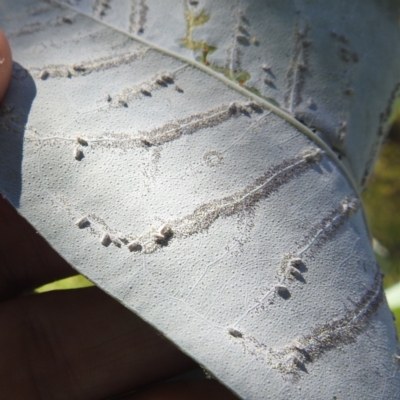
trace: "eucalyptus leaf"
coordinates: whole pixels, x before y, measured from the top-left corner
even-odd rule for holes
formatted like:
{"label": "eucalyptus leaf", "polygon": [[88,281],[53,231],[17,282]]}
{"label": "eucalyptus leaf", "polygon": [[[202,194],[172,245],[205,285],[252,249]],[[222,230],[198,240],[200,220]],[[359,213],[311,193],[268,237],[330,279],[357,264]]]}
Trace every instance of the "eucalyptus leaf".
{"label": "eucalyptus leaf", "polygon": [[366,227],[359,195],[396,106],[399,76],[399,34],[397,1],[384,1],[276,1],[85,1],[45,2],[5,0],[0,7],[0,23],[9,38],[15,62],[10,90],[1,108],[0,137],[0,191],[73,267],[160,331],[238,395],[245,399],[332,398],[397,398],[400,392],[397,337]]}

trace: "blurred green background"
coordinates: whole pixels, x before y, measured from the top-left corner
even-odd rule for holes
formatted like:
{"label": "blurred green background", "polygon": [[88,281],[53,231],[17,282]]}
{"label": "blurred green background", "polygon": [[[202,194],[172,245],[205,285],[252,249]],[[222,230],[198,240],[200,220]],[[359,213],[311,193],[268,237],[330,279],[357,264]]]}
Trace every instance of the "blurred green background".
{"label": "blurred green background", "polygon": [[373,245],[378,262],[385,275],[384,282],[387,298],[390,306],[396,317],[396,321],[397,330],[400,335],[400,115],[393,125],[386,141],[382,148],[372,176],[368,183],[368,187],[363,196],[367,216],[373,238]]}
{"label": "blurred green background", "polygon": [[[363,195],[364,203],[370,228],[373,238],[373,245],[378,262],[385,275],[384,283],[389,304],[396,317],[396,323],[397,329],[400,335],[400,115],[395,122],[382,149],[373,174],[368,183],[367,188]],[[91,286],[91,282],[81,275],[78,275],[40,287],[35,291],[39,293],[52,290],[69,289]]]}

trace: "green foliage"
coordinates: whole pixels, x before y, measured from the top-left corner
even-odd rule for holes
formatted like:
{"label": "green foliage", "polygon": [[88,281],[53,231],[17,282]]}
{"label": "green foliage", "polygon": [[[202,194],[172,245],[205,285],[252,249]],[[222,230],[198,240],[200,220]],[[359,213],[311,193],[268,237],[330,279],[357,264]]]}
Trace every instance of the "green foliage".
{"label": "green foliage", "polygon": [[387,249],[387,254],[376,255],[381,268],[385,274],[384,283],[387,288],[387,296],[388,302],[396,318],[395,324],[398,332],[400,333],[400,286],[395,284],[400,281],[400,118],[399,116],[390,133],[388,142],[382,147],[380,156],[375,167],[374,173],[370,180],[368,189],[364,195],[365,206],[372,235],[378,240],[383,249]]}
{"label": "green foliage", "polygon": [[364,195],[364,200],[372,236],[378,240],[388,251],[388,255],[383,257],[378,257],[378,261],[385,275],[385,287],[391,286],[400,280],[400,118],[391,131],[389,141],[382,147],[380,156],[375,167],[374,173],[370,180],[368,189]]}
{"label": "green foliage", "polygon": [[52,283],[44,285],[40,287],[35,290],[36,293],[40,293],[57,290],[75,289],[93,286],[93,283],[88,280],[88,279],[81,275],[77,275],[75,276],[56,281]]}

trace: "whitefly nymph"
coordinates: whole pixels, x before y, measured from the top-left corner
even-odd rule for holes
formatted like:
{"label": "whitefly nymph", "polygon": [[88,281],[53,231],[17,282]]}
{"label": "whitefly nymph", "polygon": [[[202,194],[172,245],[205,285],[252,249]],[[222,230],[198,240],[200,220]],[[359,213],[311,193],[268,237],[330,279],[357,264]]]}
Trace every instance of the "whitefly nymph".
{"label": "whitefly nymph", "polygon": [[75,159],[79,161],[83,159],[84,155],[83,151],[78,147],[77,147],[75,148],[74,149],[73,154]]}
{"label": "whitefly nymph", "polygon": [[89,219],[88,221],[87,217],[82,217],[78,219],[75,223],[78,227],[78,228],[82,229],[89,225]]}
{"label": "whitefly nymph", "polygon": [[157,230],[159,231],[153,234],[153,239],[154,237],[155,241],[161,242],[167,240],[171,237],[173,233],[172,228],[169,224],[164,224]]}
{"label": "whitefly nymph", "polygon": [[128,250],[132,252],[133,251],[139,251],[143,248],[142,247],[139,241],[135,240],[132,241],[127,244],[127,246]]}
{"label": "whitefly nymph", "polygon": [[228,332],[229,334],[235,338],[242,338],[243,336],[242,332],[239,331],[239,330],[232,328],[230,328]]}
{"label": "whitefly nymph", "polygon": [[88,146],[88,142],[84,139],[81,137],[77,137],[76,139],[78,143],[82,145],[83,146]]}
{"label": "whitefly nymph", "polygon": [[324,153],[321,149],[317,148],[312,148],[305,150],[302,154],[302,156],[303,160],[309,163],[316,163],[320,161],[321,160]]}
{"label": "whitefly nymph", "polygon": [[287,286],[282,284],[276,284],[275,287],[276,292],[279,294],[288,294],[289,292],[289,290]]}
{"label": "whitefly nymph", "polygon": [[111,238],[109,234],[108,233],[104,233],[101,237],[100,239],[100,243],[104,246],[109,246],[111,242]]}

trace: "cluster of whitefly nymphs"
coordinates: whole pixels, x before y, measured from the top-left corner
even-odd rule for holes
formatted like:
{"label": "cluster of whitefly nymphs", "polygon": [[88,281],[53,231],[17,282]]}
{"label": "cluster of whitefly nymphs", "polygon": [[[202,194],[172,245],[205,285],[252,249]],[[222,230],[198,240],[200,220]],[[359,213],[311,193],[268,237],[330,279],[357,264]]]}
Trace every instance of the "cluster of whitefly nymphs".
{"label": "cluster of whitefly nymphs", "polygon": [[88,146],[88,142],[84,139],[80,137],[78,137],[77,136],[76,141],[77,142],[74,149],[74,158],[79,161],[80,161],[84,158],[84,154],[83,149],[84,147]]}
{"label": "cluster of whitefly nymphs", "polygon": [[142,49],[135,53],[128,53],[114,54],[110,56],[100,58],[71,65],[67,64],[53,64],[44,66],[40,68],[31,68],[30,71],[34,77],[42,80],[46,80],[50,78],[68,78],[87,75],[97,71],[102,71],[118,67],[119,66],[129,64],[141,57],[144,53],[146,49]]}
{"label": "cluster of whitefly nymphs", "polygon": [[[284,298],[289,299],[290,295],[289,289],[286,283],[296,280],[305,283],[305,279],[303,275],[307,269],[306,264],[302,256],[308,253],[312,254],[324,242],[335,234],[348,218],[358,210],[360,203],[358,199],[353,197],[346,197],[341,203],[339,207],[333,210],[310,230],[305,237],[303,242],[298,250],[292,253],[283,256],[279,272],[281,278],[275,287],[275,292]],[[308,154],[306,158],[312,157]]]}
{"label": "cluster of whitefly nymphs", "polygon": [[375,276],[374,281],[370,289],[366,291],[358,302],[354,303],[354,308],[340,317],[335,318],[323,324],[312,329],[310,333],[295,339],[288,345],[280,349],[271,350],[266,356],[271,365],[290,378],[298,379],[300,371],[306,371],[306,365],[316,360],[323,354],[328,351],[347,344],[353,343],[368,323],[371,316],[375,313],[383,299],[382,276],[378,271]]}
{"label": "cluster of whitefly nymphs", "polygon": [[[354,302],[353,308],[341,316],[335,317],[323,324],[312,328],[309,333],[296,338],[286,345],[279,348],[271,348],[265,344],[260,342],[255,338],[235,328],[228,328],[228,333],[233,340],[242,344],[245,351],[260,359],[264,360],[272,367],[282,373],[283,378],[290,381],[295,382],[301,377],[301,372],[307,372],[307,364],[311,364],[321,357],[326,352],[355,342],[379,307],[383,299],[382,276],[378,271],[370,288],[363,294],[358,302]],[[394,358],[400,360],[399,355]]]}
{"label": "cluster of whitefly nymphs", "polygon": [[[255,208],[260,201],[266,198],[291,179],[306,171],[315,163],[321,160],[323,152],[315,148],[307,150],[298,156],[286,160],[282,163],[275,166],[244,188],[230,195],[220,199],[216,199],[196,207],[192,213],[179,218],[168,221],[170,228],[173,232],[174,238],[179,239],[184,239],[193,235],[205,232],[220,218],[225,218],[240,214],[245,211],[250,211]],[[154,234],[152,229],[140,237],[140,241],[145,243],[142,247],[144,252],[149,253],[155,251],[158,247],[152,245],[148,247],[147,243],[153,243],[148,239]]]}
{"label": "cluster of whitefly nymphs", "polygon": [[[129,251],[139,251],[143,253],[151,253],[166,245],[173,236],[176,239],[184,239],[190,236],[207,231],[213,223],[220,218],[227,218],[244,212],[253,210],[261,200],[266,198],[276,191],[286,183],[308,170],[322,159],[323,153],[319,148],[310,148],[296,156],[286,160],[279,164],[272,167],[261,176],[245,187],[230,195],[220,199],[212,200],[197,207],[192,213],[180,218],[173,219],[164,223],[161,227],[156,228],[152,227],[150,230],[135,238],[127,244]],[[300,269],[297,273],[297,279],[302,278]],[[109,243],[111,239],[104,238],[105,243]],[[292,275],[295,275],[297,271],[291,270]],[[82,225],[77,223],[78,227],[87,227]],[[254,108],[253,104],[248,107]],[[283,286],[283,281],[279,283]]]}
{"label": "cluster of whitefly nymphs", "polygon": [[264,72],[266,72],[266,76],[264,78],[264,83],[269,86],[273,88],[277,88],[276,87],[273,80],[274,75],[271,70],[272,70],[271,66],[268,64],[263,64],[261,67]]}
{"label": "cluster of whitefly nymphs", "polygon": [[[297,253],[291,253],[289,254],[285,254],[282,258],[279,273],[281,277],[277,284],[276,283],[274,287],[274,291],[280,296],[285,299],[289,299],[291,295],[289,290],[288,283],[295,280],[305,283],[305,279],[303,274],[307,269],[306,265],[303,259],[299,257]],[[270,295],[272,295],[273,291],[269,291]],[[262,300],[265,301],[265,299]]]}
{"label": "cluster of whitefly nymphs", "polygon": [[[144,82],[138,86],[128,87],[124,88],[121,92],[112,97],[110,96],[108,101],[110,102],[112,107],[128,107],[128,103],[133,99],[137,99],[144,96],[147,97],[151,97],[153,92],[165,88],[174,83],[174,76],[170,73],[163,73],[155,76],[148,81]],[[181,93],[184,92],[177,84],[174,89]]]}
{"label": "cluster of whitefly nymphs", "polygon": [[[140,147],[157,147],[178,139],[185,135],[189,135],[206,128],[210,128],[218,125],[230,119],[239,117],[240,115],[248,117],[255,113],[259,114],[263,112],[263,108],[254,101],[245,103],[233,102],[228,105],[222,105],[200,113],[196,113],[184,118],[178,120],[170,121],[158,127],[148,131],[138,131],[135,136],[128,132],[123,133],[105,132],[94,139],[77,137],[74,149],[74,158],[79,161],[84,158],[84,149],[90,144],[93,148],[97,147],[118,148],[125,150]],[[173,77],[168,74],[164,74],[157,78],[160,84],[173,82]],[[313,149],[310,154],[306,153],[304,156],[304,161],[308,158],[316,160],[321,152]],[[212,166],[219,161],[217,156],[207,164]],[[141,87],[141,93],[146,94],[148,89]]]}
{"label": "cluster of whitefly nymphs", "polygon": [[171,226],[168,224],[162,224],[158,229],[153,228],[151,234],[147,237],[147,241],[131,240],[123,234],[113,234],[109,232],[100,232],[91,226],[91,222],[88,217],[85,216],[78,219],[75,223],[79,229],[91,228],[92,232],[98,236],[100,235],[99,241],[103,246],[108,247],[111,243],[120,248],[124,246],[130,251],[133,252],[142,251],[143,247],[152,245],[157,246],[162,246],[167,244],[172,237],[174,233]]}
{"label": "cluster of whitefly nymphs", "polygon": [[[319,247],[329,238],[336,234],[348,218],[358,210],[360,204],[358,199],[351,197],[346,197],[337,208],[333,210],[325,217],[314,226],[310,230],[305,236],[298,249],[290,253],[283,255],[278,270],[278,275],[276,283],[269,287],[255,303],[252,307],[249,308],[235,321],[234,326],[239,326],[243,320],[247,318],[252,312],[260,309],[264,309],[269,305],[274,304],[270,300],[275,294],[285,300],[289,300],[292,295],[290,289],[291,285],[297,283],[306,284],[305,274],[308,269],[306,261],[310,255],[312,257]],[[317,156],[320,157],[319,153],[315,151],[310,150],[303,153],[303,163],[316,162]],[[238,337],[236,336],[229,332],[231,336]]]}
{"label": "cluster of whitefly nymphs", "polygon": [[141,251],[144,246],[153,244],[156,245],[163,245],[167,244],[168,240],[173,236],[173,232],[172,227],[168,224],[164,224],[156,230],[151,233],[150,237],[147,241],[143,242],[136,240],[130,241],[127,245],[128,251]]}
{"label": "cluster of whitefly nymphs", "polygon": [[282,275],[289,279],[294,280],[292,279],[304,280],[302,272],[305,268],[305,264],[302,258],[298,257],[297,254],[288,254],[283,256],[281,264],[281,271]]}
{"label": "cluster of whitefly nymphs", "polygon": [[229,105],[228,110],[229,114],[233,115],[238,113],[242,113],[246,115],[249,115],[249,111],[253,111],[257,113],[262,113],[263,109],[260,105],[253,101],[250,102],[245,104],[244,104],[236,102],[233,102]]}

